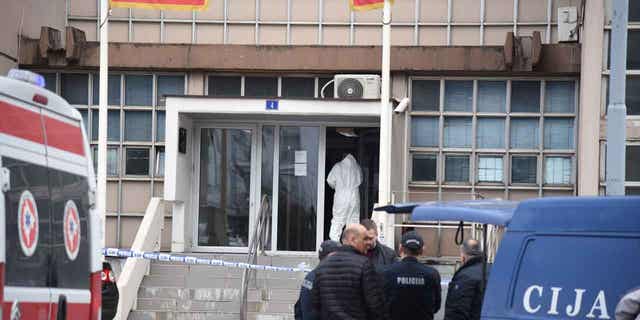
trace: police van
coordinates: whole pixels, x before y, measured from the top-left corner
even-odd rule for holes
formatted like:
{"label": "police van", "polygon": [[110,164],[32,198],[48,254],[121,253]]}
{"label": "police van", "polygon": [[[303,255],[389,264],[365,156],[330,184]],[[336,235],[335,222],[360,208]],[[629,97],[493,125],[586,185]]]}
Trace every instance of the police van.
{"label": "police van", "polygon": [[412,213],[412,222],[441,221],[463,221],[481,224],[505,227],[506,231],[499,245],[493,266],[484,268],[487,279],[482,309],[482,319],[615,319],[615,307],[627,292],[640,287],[640,197],[572,197],[568,198],[544,198],[515,203],[507,201],[463,201],[392,205],[375,209],[395,213]]}
{"label": "police van", "polygon": [[80,114],[62,98],[44,88],[44,79],[36,74],[20,70],[12,70],[7,77],[0,77],[0,281],[1,319],[100,319],[102,257],[100,251],[102,225],[94,207],[95,180],[90,152]]}

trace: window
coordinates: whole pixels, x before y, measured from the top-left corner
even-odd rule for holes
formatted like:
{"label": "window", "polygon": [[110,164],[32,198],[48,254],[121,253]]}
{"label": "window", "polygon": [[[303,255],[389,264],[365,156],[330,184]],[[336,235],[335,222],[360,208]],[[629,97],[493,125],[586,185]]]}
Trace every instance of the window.
{"label": "window", "polygon": [[513,156],[511,164],[511,182],[514,183],[533,184],[537,183],[537,157],[533,156]]}
{"label": "window", "polygon": [[466,148],[471,147],[472,118],[454,118],[450,117],[445,119],[444,126],[444,147],[451,147]]}
{"label": "window", "polygon": [[185,77],[182,75],[176,75],[170,76],[166,75],[162,75],[157,77],[157,106],[165,106],[166,102],[165,95],[183,95],[185,91]]}
{"label": "window", "polygon": [[149,176],[149,148],[126,148],[126,175],[140,175]]}
{"label": "window", "polygon": [[413,147],[438,147],[439,143],[439,126],[438,128],[439,121],[439,117],[412,117],[411,130],[411,139]]}
{"label": "window", "polygon": [[162,177],[164,176],[164,172],[165,156],[165,152],[164,147],[156,147],[155,167],[154,176],[157,177]]}
{"label": "window", "polygon": [[545,102],[545,112],[552,113],[575,113],[575,81],[546,81]]}
{"label": "window", "polygon": [[157,111],[156,114],[157,119],[155,120],[157,121],[156,128],[157,128],[156,133],[156,141],[159,142],[164,142],[165,136],[165,127],[166,123],[165,116],[165,112],[163,111]]}
{"label": "window", "polygon": [[412,181],[436,181],[437,165],[437,155],[433,154],[414,154],[412,160]]}
{"label": "window", "polygon": [[126,105],[131,106],[152,106],[153,83],[153,77],[150,75],[125,75],[125,101]]}
{"label": "window", "polygon": [[[628,30],[627,55],[627,69],[640,69],[640,31],[636,30]],[[638,0],[632,0],[628,2],[634,2]]]}
{"label": "window", "polygon": [[473,81],[445,81],[445,94],[444,111],[472,112],[473,96]]}
{"label": "window", "polygon": [[81,115],[83,124],[85,128],[85,133],[88,135],[89,124],[88,119],[88,110],[84,109],[78,109]]}
{"label": "window", "polygon": [[516,149],[537,149],[539,145],[539,122],[537,118],[511,118],[510,147]]}
{"label": "window", "polygon": [[302,77],[282,78],[282,97],[289,98],[298,98],[302,97],[313,98],[315,95],[315,78]]}
{"label": "window", "polygon": [[[108,110],[107,115],[107,137],[108,141],[113,142],[120,141],[120,110]],[[92,140],[98,140],[99,130],[99,110],[93,109],[91,113],[92,121],[91,132]]]}
{"label": "window", "polygon": [[627,77],[626,82],[626,102],[625,102],[627,109],[627,115],[640,115],[640,77]]}
{"label": "window", "polygon": [[61,74],[61,91],[60,95],[70,104],[75,105],[88,105],[88,74]]}
{"label": "window", "polygon": [[[107,176],[118,176],[119,173],[118,166],[119,161],[118,156],[118,147],[107,147]],[[97,173],[98,153],[98,149],[97,145],[92,147],[93,155],[93,161],[94,169]]]}
{"label": "window", "polygon": [[631,195],[640,196],[640,187],[626,187],[625,194],[626,195]]}
{"label": "window", "polygon": [[497,113],[501,113],[505,112],[506,100],[506,81],[478,81],[478,91],[477,104],[478,112]]}
{"label": "window", "polygon": [[45,80],[45,88],[50,91],[56,93],[57,91],[56,73],[41,73]]}
{"label": "window", "polygon": [[494,149],[501,149],[505,148],[505,133],[504,124],[505,120],[501,118],[478,118],[477,123],[477,131],[476,140],[477,148]]}
{"label": "window", "polygon": [[152,135],[151,111],[125,111],[125,140],[132,141],[151,141]]}
{"label": "window", "polygon": [[544,145],[545,149],[561,149],[565,150],[569,149],[573,149],[574,146],[573,119],[557,118],[544,118]]}
{"label": "window", "polygon": [[245,77],[245,96],[250,97],[276,97],[278,94],[278,79],[275,77]]}
{"label": "window", "polygon": [[334,79],[332,78],[319,78],[318,91],[319,89],[318,97],[322,97],[323,93],[325,98],[333,98],[334,96],[334,86],[333,82],[332,82],[324,88],[324,91],[321,91],[324,86],[328,83]]}
{"label": "window", "polygon": [[469,156],[465,155],[445,155],[445,181],[450,182],[469,182]]}
{"label": "window", "polygon": [[503,182],[503,156],[480,156],[478,159],[478,182]]}
{"label": "window", "polygon": [[208,76],[208,96],[241,96],[241,76]]}
{"label": "window", "polygon": [[512,81],[511,106],[511,113],[536,113],[540,112],[540,81]]}
{"label": "window", "polygon": [[[121,76],[116,74],[114,75],[108,75],[108,89],[107,87],[108,94],[108,105],[113,106],[119,106],[121,98],[121,82],[120,84]],[[93,105],[99,105],[99,74],[93,74],[93,82],[92,86],[93,98]]]}
{"label": "window", "polygon": [[545,184],[571,184],[571,179],[572,169],[571,158],[567,157],[545,157],[545,163],[544,180]]}
{"label": "window", "polygon": [[440,101],[440,80],[414,80],[412,83],[412,88],[411,93],[412,97],[412,111],[439,111]]}
{"label": "window", "polygon": [[628,181],[636,181],[640,182],[640,145],[627,145],[626,148],[626,166],[625,164],[626,178],[624,178]]}

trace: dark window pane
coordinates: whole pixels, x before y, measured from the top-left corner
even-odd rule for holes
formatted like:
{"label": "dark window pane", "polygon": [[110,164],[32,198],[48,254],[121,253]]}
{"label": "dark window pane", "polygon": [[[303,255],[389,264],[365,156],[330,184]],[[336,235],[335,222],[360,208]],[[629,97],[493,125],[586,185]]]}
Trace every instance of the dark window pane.
{"label": "dark window pane", "polygon": [[[627,56],[627,69],[640,69],[640,31],[634,30],[628,30]],[[632,0],[629,2],[635,2],[638,0]]]}
{"label": "dark window pane", "polygon": [[82,117],[83,124],[85,127],[85,133],[89,134],[88,133],[88,131],[87,131],[89,127],[88,118],[88,110],[78,110],[80,113]]}
{"label": "dark window pane", "polygon": [[241,76],[208,76],[208,96],[241,96]]}
{"label": "dark window pane", "polygon": [[282,97],[289,98],[305,97],[309,98],[313,98],[315,95],[315,78],[301,77],[295,78],[282,78]]}
{"label": "dark window pane", "polygon": [[[120,106],[121,90],[121,85],[120,81],[122,76],[116,74],[108,76],[108,89],[107,87],[108,95],[108,105],[115,106]],[[93,74],[93,105],[99,105],[99,74]]]}
{"label": "dark window pane", "polygon": [[625,167],[626,175],[626,181],[640,181],[640,146],[634,146],[626,146],[626,163]]}
{"label": "dark window pane", "polygon": [[471,147],[472,141],[472,118],[455,118],[446,118],[444,124],[444,147],[451,147],[466,148]]}
{"label": "dark window pane", "polygon": [[157,111],[157,122],[156,141],[161,142],[163,142],[165,138],[165,126],[166,122],[165,117],[165,112],[163,111]]}
{"label": "dark window pane", "polygon": [[469,156],[459,155],[447,155],[445,158],[445,181],[450,182],[469,182]]}
{"label": "dark window pane", "polygon": [[626,99],[627,115],[640,115],[640,77],[627,77],[626,84]]}
{"label": "dark window pane", "polygon": [[512,183],[520,183],[535,184],[537,180],[537,158],[534,156],[515,156],[512,158],[511,179]]}
{"label": "dark window pane", "polygon": [[531,112],[536,113],[540,112],[540,81],[512,81],[511,108],[511,112]]}
{"label": "dark window pane", "polygon": [[318,97],[322,97],[322,93],[324,93],[324,97],[327,98],[333,98],[334,96],[334,83],[332,82],[328,85],[326,87],[323,92],[321,91],[324,86],[329,82],[333,80],[333,78],[319,78],[319,82],[318,89],[319,90]]}
{"label": "dark window pane", "polygon": [[574,149],[574,144],[573,119],[559,118],[544,118],[544,149]]}
{"label": "dark window pane", "polygon": [[444,111],[453,111],[470,112],[472,111],[473,97],[473,81],[445,81],[445,94]]}
{"label": "dark window pane", "polygon": [[477,127],[476,144],[478,148],[485,148],[494,149],[499,148],[501,149],[505,147],[505,129],[504,125],[505,121],[503,118],[478,118],[477,123]]}
{"label": "dark window pane", "polygon": [[539,146],[539,122],[537,118],[511,118],[510,139],[510,147],[516,149],[537,149]]}
{"label": "dark window pane", "polygon": [[435,117],[412,117],[411,126],[411,145],[414,147],[437,147],[439,143],[439,127],[438,129],[439,118]]}
{"label": "dark window pane", "polygon": [[412,106],[412,111],[439,111],[440,91],[440,81],[436,80],[412,80]]}
{"label": "dark window pane", "polygon": [[546,81],[545,102],[545,112],[560,113],[573,113],[575,110],[575,81]]}
{"label": "dark window pane", "polygon": [[437,163],[437,156],[432,154],[413,154],[412,175],[412,181],[436,181]]}
{"label": "dark window pane", "polygon": [[125,140],[132,141],[151,141],[152,135],[152,115],[150,111],[125,111]]}
{"label": "dark window pane", "polygon": [[152,86],[153,78],[151,75],[127,75],[125,78],[125,101],[126,105],[133,106],[151,106],[152,102],[153,84]]}
{"label": "dark window pane", "polygon": [[45,80],[45,88],[55,93],[56,93],[57,84],[56,81],[56,74],[54,73],[41,73]]}
{"label": "dark window pane", "polygon": [[149,175],[149,149],[145,148],[126,148],[126,175]]}
{"label": "dark window pane", "polygon": [[640,20],[640,1],[634,0],[630,0],[629,3],[628,17],[629,21],[639,22]]}
{"label": "dark window pane", "polygon": [[61,74],[61,95],[69,104],[84,105],[88,104],[88,74]]}
{"label": "dark window pane", "polygon": [[[107,128],[108,127],[107,131],[108,141],[114,141],[116,142],[120,140],[120,111],[116,110],[109,110],[107,114],[108,115],[107,124],[108,122]],[[92,140],[98,140],[99,128],[99,114],[98,110],[92,110],[91,114],[92,118],[92,125],[91,132]]]}
{"label": "dark window pane", "polygon": [[162,106],[166,105],[166,98],[163,96],[170,95],[183,95],[185,92],[185,80],[184,76],[177,75],[175,76],[158,76],[157,81],[157,105]]}
{"label": "dark window pane", "polygon": [[640,196],[640,187],[627,187],[626,190],[625,194],[627,195],[631,195]]}
{"label": "dark window pane", "polygon": [[477,104],[478,112],[505,112],[506,100],[506,81],[478,81],[478,98]]}
{"label": "dark window pane", "polygon": [[278,79],[275,77],[245,77],[245,96],[250,97],[276,97],[277,95]]}

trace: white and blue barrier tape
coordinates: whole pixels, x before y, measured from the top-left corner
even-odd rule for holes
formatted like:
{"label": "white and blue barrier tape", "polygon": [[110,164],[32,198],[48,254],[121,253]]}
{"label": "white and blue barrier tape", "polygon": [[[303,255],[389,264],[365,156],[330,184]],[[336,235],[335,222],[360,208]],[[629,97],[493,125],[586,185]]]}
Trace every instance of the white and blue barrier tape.
{"label": "white and blue barrier tape", "polygon": [[306,264],[302,263],[296,267],[281,267],[265,265],[261,265],[238,262],[232,262],[216,259],[212,259],[190,256],[178,255],[149,251],[138,251],[125,249],[111,248],[103,248],[103,255],[106,257],[131,258],[138,258],[155,261],[175,262],[187,264],[205,265],[256,270],[282,272],[308,272],[311,270]]}

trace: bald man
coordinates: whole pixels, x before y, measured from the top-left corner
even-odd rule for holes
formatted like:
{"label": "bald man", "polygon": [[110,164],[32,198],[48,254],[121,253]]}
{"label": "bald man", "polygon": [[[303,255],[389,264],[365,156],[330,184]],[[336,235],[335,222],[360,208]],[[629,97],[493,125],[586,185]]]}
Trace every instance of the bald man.
{"label": "bald man", "polygon": [[331,256],[326,258],[316,269],[316,277],[313,284],[312,298],[313,306],[322,320],[364,320],[368,319],[379,320],[388,320],[388,315],[383,295],[383,286],[370,260],[364,255],[366,248],[364,239],[366,232],[366,228],[359,224],[350,224],[345,229],[342,236],[342,248]]}
{"label": "bald man", "polygon": [[484,291],[482,276],[483,253],[479,241],[472,239],[468,239],[463,242],[460,248],[461,259],[462,265],[455,273],[449,284],[445,306],[445,320],[471,320],[480,319],[481,309]]}

